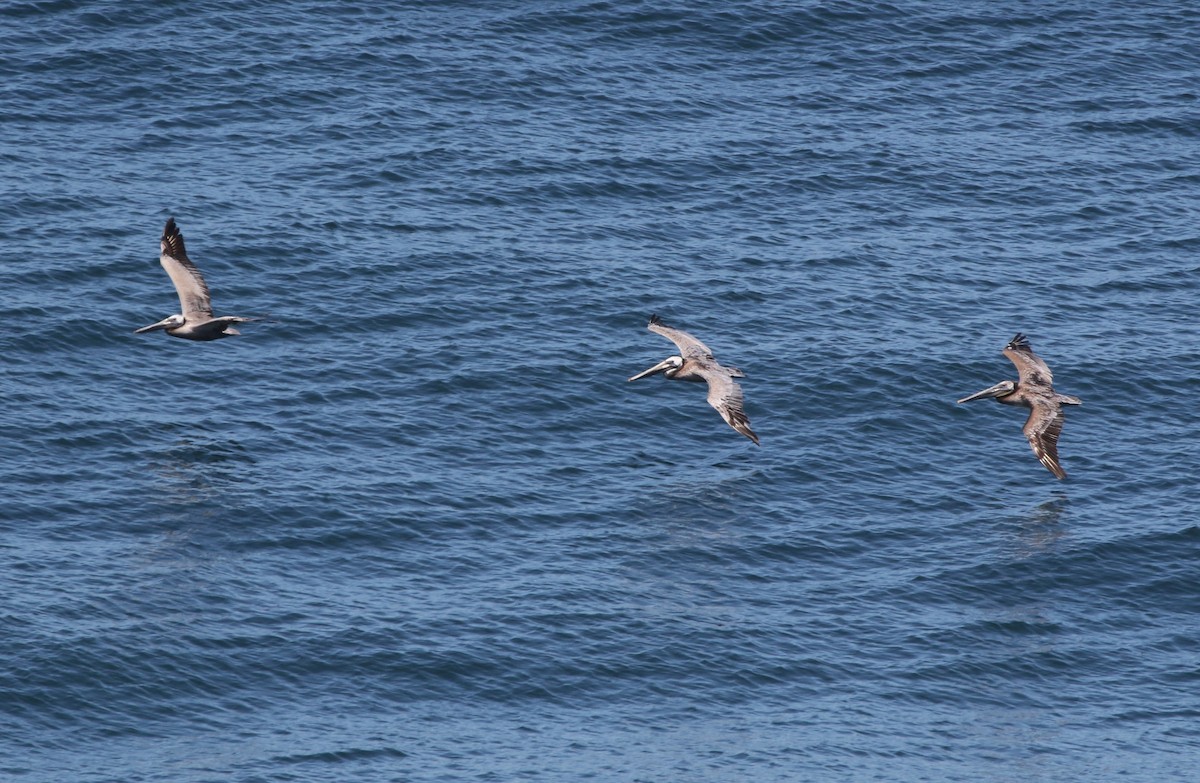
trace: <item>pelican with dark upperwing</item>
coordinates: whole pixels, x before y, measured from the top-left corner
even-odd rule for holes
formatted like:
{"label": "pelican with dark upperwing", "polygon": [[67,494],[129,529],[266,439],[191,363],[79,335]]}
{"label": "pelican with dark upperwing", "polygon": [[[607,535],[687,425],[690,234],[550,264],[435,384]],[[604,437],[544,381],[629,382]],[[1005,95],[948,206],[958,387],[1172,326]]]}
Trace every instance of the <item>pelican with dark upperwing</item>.
{"label": "pelican with dark upperwing", "polygon": [[746,377],[738,368],[723,366],[715,360],[710,349],[688,333],[666,326],[656,315],[652,315],[648,325],[648,329],[667,338],[677,346],[680,353],[669,357],[658,364],[628,379],[632,381],[659,373],[668,379],[708,383],[708,402],[732,428],[759,445],[759,437],[751,430],[749,421],[743,409],[743,395],[741,387],[732,379]]}
{"label": "pelican with dark upperwing", "polygon": [[1020,405],[1031,409],[1023,431],[1034,453],[1042,464],[1059,479],[1065,479],[1067,475],[1059,463],[1057,444],[1064,422],[1063,405],[1082,405],[1080,398],[1057,393],[1052,386],[1052,374],[1045,362],[1034,353],[1026,336],[1019,332],[1006,346],[1002,353],[1017,366],[1019,381],[1004,380],[991,387],[957,401],[963,403],[978,399],[991,397],[1001,404]]}
{"label": "pelican with dark upperwing", "polygon": [[240,334],[232,325],[259,320],[255,318],[233,316],[213,317],[210,292],[200,272],[187,256],[182,235],[172,217],[165,225],[161,240],[160,262],[174,284],[180,300],[182,314],[173,315],[157,323],[137,329],[134,333],[143,333],[161,329],[166,331],[169,336],[198,341],[207,341]]}

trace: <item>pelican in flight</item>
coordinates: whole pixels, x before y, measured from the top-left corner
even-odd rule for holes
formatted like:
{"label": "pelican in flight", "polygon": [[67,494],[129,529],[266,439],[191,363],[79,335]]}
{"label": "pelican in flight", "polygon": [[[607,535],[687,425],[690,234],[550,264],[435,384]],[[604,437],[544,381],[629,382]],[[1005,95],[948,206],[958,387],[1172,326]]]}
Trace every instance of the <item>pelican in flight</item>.
{"label": "pelican in flight", "polygon": [[169,336],[198,341],[207,341],[240,334],[232,325],[259,319],[234,316],[213,317],[210,292],[200,272],[187,256],[182,235],[172,218],[168,219],[162,235],[160,262],[172,280],[180,299],[182,314],[172,315],[157,323],[137,329],[134,333],[143,333],[163,329]]}
{"label": "pelican in flight", "polygon": [[1019,332],[1006,346],[1002,353],[1018,368],[1019,381],[1004,380],[991,387],[956,401],[962,403],[991,396],[999,403],[1024,406],[1031,409],[1023,431],[1039,461],[1060,480],[1067,476],[1059,462],[1057,444],[1064,422],[1063,405],[1082,405],[1080,398],[1057,393],[1052,386],[1052,374],[1045,362],[1034,353],[1026,336]]}
{"label": "pelican in flight", "polygon": [[759,437],[751,430],[749,421],[743,409],[743,395],[741,387],[732,379],[746,377],[738,368],[722,366],[715,360],[710,349],[692,335],[665,325],[656,315],[652,315],[648,325],[648,329],[667,338],[679,348],[679,355],[673,355],[654,366],[628,379],[632,381],[661,372],[667,379],[708,383],[708,402],[730,426],[759,445]]}

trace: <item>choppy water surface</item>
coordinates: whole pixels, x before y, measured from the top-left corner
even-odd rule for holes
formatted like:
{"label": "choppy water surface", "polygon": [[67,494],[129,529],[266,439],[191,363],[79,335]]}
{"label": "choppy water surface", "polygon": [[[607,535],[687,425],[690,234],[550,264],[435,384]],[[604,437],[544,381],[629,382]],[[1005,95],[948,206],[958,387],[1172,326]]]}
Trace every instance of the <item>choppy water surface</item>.
{"label": "choppy water surface", "polygon": [[[1200,754],[1200,525],[1196,519],[1200,148],[1198,13],[1190,4],[1090,3],[411,3],[367,10],[326,3],[86,3],[61,0],[0,7],[0,392],[0,774],[9,781],[405,781],[1192,780]],[[1015,373],[998,351],[1017,330],[1027,332],[1063,392],[1080,396],[1059,444],[1068,482],[1055,482],[1023,442],[1021,410],[953,400]],[[264,316],[239,338],[201,344],[130,332],[178,308],[156,256],[161,225],[174,214],[223,314]],[[693,384],[625,380],[673,351],[643,326],[652,312],[698,336],[740,369],[759,448],[726,427]]]}

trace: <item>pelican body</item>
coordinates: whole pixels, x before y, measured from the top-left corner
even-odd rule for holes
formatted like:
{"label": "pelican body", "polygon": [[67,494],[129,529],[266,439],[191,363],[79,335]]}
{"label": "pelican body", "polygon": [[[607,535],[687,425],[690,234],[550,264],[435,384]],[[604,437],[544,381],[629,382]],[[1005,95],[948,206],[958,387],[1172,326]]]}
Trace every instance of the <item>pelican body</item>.
{"label": "pelican body", "polygon": [[199,341],[209,341],[228,336],[241,334],[232,325],[258,320],[254,318],[233,316],[213,317],[210,292],[200,272],[187,256],[182,235],[172,218],[168,219],[162,234],[160,262],[172,281],[179,297],[182,313],[170,316],[157,323],[137,329],[134,333],[143,333],[162,329],[172,337]]}
{"label": "pelican body", "polygon": [[1026,336],[1019,332],[1006,346],[1002,353],[1017,366],[1019,381],[1004,380],[989,388],[958,400],[959,404],[990,397],[1003,404],[1023,406],[1031,409],[1023,431],[1035,455],[1046,468],[1059,479],[1065,479],[1067,475],[1059,463],[1057,443],[1064,421],[1063,405],[1081,405],[1082,401],[1076,397],[1057,393],[1052,386],[1052,373],[1044,361],[1035,355]]}
{"label": "pelican body", "polygon": [[710,349],[690,334],[667,326],[656,315],[652,315],[648,325],[648,329],[669,339],[679,348],[679,355],[673,355],[627,380],[632,381],[660,373],[667,379],[708,383],[707,401],[731,427],[759,445],[759,437],[751,430],[749,421],[743,409],[743,396],[741,387],[732,379],[746,377],[738,368],[723,366],[715,360]]}

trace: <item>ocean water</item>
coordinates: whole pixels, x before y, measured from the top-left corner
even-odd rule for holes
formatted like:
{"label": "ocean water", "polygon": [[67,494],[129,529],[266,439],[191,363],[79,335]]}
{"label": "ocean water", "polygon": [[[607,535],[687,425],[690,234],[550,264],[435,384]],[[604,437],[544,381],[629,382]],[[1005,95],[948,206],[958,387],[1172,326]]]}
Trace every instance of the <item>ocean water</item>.
{"label": "ocean water", "polygon": [[[0,781],[35,783],[266,781],[1192,781],[1200,764],[1200,331],[1200,10],[1184,2],[529,2],[521,3],[15,2],[0,7]],[[1058,444],[1069,479],[1058,483],[1030,453],[1017,408],[953,400],[1016,374],[1000,351],[1017,330],[1028,334],[1062,392],[1079,396]],[[222,313],[261,317],[238,337],[204,344],[133,332],[179,307],[156,255],[166,217],[174,215]],[[738,366],[760,449],[722,423],[695,384],[626,379],[675,351],[644,327],[651,312],[705,340],[722,362]]]}

